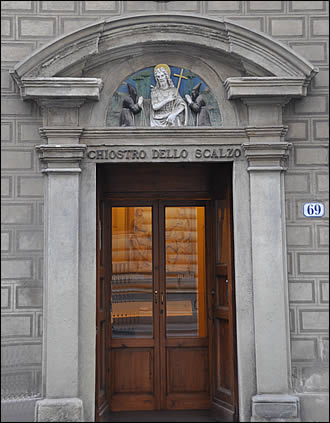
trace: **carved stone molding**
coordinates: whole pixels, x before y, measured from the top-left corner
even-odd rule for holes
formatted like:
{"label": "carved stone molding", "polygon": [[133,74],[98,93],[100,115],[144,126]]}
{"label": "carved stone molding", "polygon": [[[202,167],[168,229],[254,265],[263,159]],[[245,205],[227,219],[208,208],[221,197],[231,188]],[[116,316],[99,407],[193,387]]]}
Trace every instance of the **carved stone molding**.
{"label": "carved stone molding", "polygon": [[63,127],[43,127],[38,130],[42,138],[46,140],[48,144],[78,144],[81,136],[83,132],[83,128],[75,127],[67,127],[61,126]]}
{"label": "carved stone molding", "polygon": [[86,78],[64,77],[28,77],[17,80],[21,96],[25,100],[30,99],[39,100],[50,99],[81,100],[99,100],[101,90],[103,86],[102,80],[98,78]]}
{"label": "carved stone molding", "polygon": [[285,142],[280,142],[276,143],[244,143],[243,147],[245,151],[245,155],[248,161],[248,171],[281,171],[287,169],[287,161],[292,144]]}
{"label": "carved stone molding", "polygon": [[68,145],[70,144],[59,145],[48,144],[44,145],[40,145],[36,147],[40,160],[45,166],[41,173],[81,173],[80,163],[84,156],[84,153],[86,149],[86,145],[82,144],[76,144]]}
{"label": "carved stone molding", "polygon": [[176,41],[178,47],[193,49],[193,45],[211,52],[222,55],[224,59],[245,67],[246,71],[255,75],[274,75],[280,77],[300,77],[308,81],[315,75],[317,69],[306,60],[284,45],[262,34],[225,19],[219,19],[190,14],[178,14],[168,13],[160,14],[154,14],[136,15],[114,18],[93,24],[64,36],[34,53],[28,58],[16,65],[12,73],[13,77],[18,81],[24,77],[51,77],[62,74],[67,74],[68,69],[74,69],[77,74],[116,58],[132,57],[142,45],[149,50],[154,48],[158,49],[166,43]]}
{"label": "carved stone molding", "polygon": [[274,102],[274,97],[301,97],[307,95],[307,88],[309,81],[301,77],[233,77],[227,79],[224,84],[227,91],[227,99],[245,98],[248,99],[262,97],[261,101],[266,98],[271,98],[271,101]]}

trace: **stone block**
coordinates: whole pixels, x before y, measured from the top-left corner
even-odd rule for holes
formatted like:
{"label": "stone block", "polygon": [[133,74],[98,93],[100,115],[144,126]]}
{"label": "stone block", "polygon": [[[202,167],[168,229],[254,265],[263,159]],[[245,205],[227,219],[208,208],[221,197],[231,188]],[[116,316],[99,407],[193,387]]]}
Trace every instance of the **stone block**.
{"label": "stone block", "polygon": [[124,10],[125,12],[142,11],[149,11],[149,12],[158,10],[157,3],[159,2],[149,2],[147,7],[146,9],[146,5],[144,2],[136,1],[129,1],[129,0],[124,3]]}
{"label": "stone block", "polygon": [[3,96],[1,103],[1,115],[16,116],[31,116],[32,112],[32,103],[30,102],[23,102],[20,98],[4,97]]}
{"label": "stone block", "polygon": [[323,226],[318,226],[316,227],[317,231],[317,242],[319,247],[328,247],[329,245],[329,226],[327,225],[321,225]]}
{"label": "stone block", "polygon": [[95,19],[93,18],[80,18],[82,17],[70,18],[63,17],[61,18],[60,19],[60,30],[61,34],[65,34],[82,28],[90,24],[95,23]]}
{"label": "stone block", "polygon": [[328,165],[328,147],[296,147],[294,151],[295,155],[295,164],[298,166],[324,166]]}
{"label": "stone block", "polygon": [[305,280],[301,281],[293,280],[289,280],[289,300],[290,304],[297,304],[304,303],[302,304],[311,303],[315,303],[315,286],[313,280]]}
{"label": "stone block", "polygon": [[56,35],[56,18],[46,18],[40,17],[36,18],[28,17],[18,17],[18,34],[20,38],[31,38],[40,37],[44,38],[53,37]]}
{"label": "stone block", "polygon": [[327,95],[312,95],[306,97],[302,99],[296,100],[294,103],[294,113],[303,115],[328,114],[328,100]]}
{"label": "stone block", "polygon": [[2,358],[1,366],[4,368],[11,368],[15,366],[17,367],[22,365],[27,366],[37,366],[41,365],[42,349],[41,341],[35,342],[30,341],[23,344],[8,344],[2,345],[1,351],[2,353],[1,360]]}
{"label": "stone block", "polygon": [[310,191],[310,175],[307,173],[287,173],[285,176],[285,192],[288,193],[309,193]]}
{"label": "stone block", "polygon": [[287,141],[307,141],[308,139],[308,121],[306,120],[301,120],[297,121],[285,121],[288,126],[288,131],[286,137]]}
{"label": "stone block", "polygon": [[296,316],[295,309],[291,308],[289,310],[289,316],[290,332],[291,334],[296,332]]}
{"label": "stone block", "polygon": [[207,10],[210,14],[210,12],[233,13],[235,12],[237,13],[241,13],[242,11],[242,2],[240,1],[208,1],[207,4]]}
{"label": "stone block", "polygon": [[17,193],[18,197],[26,198],[27,197],[41,197],[43,196],[44,188],[44,180],[42,176],[18,176],[17,179]]}
{"label": "stone block", "polygon": [[265,394],[252,397],[252,415],[251,422],[266,421],[281,421],[285,422],[292,421],[299,421],[300,415],[299,401],[298,398],[290,395],[272,395]]}
{"label": "stone block", "polygon": [[317,308],[319,309],[299,309],[299,316],[300,332],[303,333],[309,332],[310,333],[327,333],[329,326],[329,313],[328,309],[323,309]]}
{"label": "stone block", "polygon": [[4,314],[1,317],[1,334],[2,338],[11,338],[30,337],[32,336],[33,322],[33,315],[13,314],[8,315]]}
{"label": "stone block", "polygon": [[321,337],[319,343],[320,359],[322,362],[327,363],[329,362],[329,337],[325,338]]}
{"label": "stone block", "polygon": [[316,12],[325,11],[326,9],[326,1],[320,1],[314,0],[311,2],[305,1],[307,0],[304,0],[300,1],[290,1],[289,4],[289,11],[300,12]]}
{"label": "stone block", "polygon": [[42,299],[43,301],[42,292],[42,287],[18,286],[16,289],[16,309],[20,309],[41,308],[42,306]]}
{"label": "stone block", "polygon": [[46,422],[83,422],[83,405],[81,400],[77,398],[59,398],[57,399],[47,399],[41,400],[36,402],[36,408],[35,421]]}
{"label": "stone block", "polygon": [[18,252],[23,252],[27,251],[32,252],[43,251],[43,231],[35,229],[29,230],[17,230],[16,237],[17,235],[17,244],[16,248]]}
{"label": "stone block", "polygon": [[289,46],[295,51],[313,64],[323,64],[327,63],[327,42],[299,42],[289,42]]}
{"label": "stone block", "polygon": [[42,122],[29,122],[19,121],[17,127],[17,141],[20,142],[29,143],[33,143],[34,145],[41,144],[42,140],[39,133],[39,128],[42,127]]}
{"label": "stone block", "polygon": [[[307,394],[309,393],[297,394],[298,398],[299,396],[301,407],[301,417],[303,422],[311,422],[315,421],[320,422],[325,422],[329,421],[329,393],[328,392],[324,393],[319,394],[315,393]],[[307,4],[311,4],[315,3],[314,1],[312,2],[306,2]],[[318,3],[322,2],[315,2]]]}
{"label": "stone block", "polygon": [[34,44],[32,43],[6,43],[1,46],[1,61],[4,62],[17,62],[25,58],[30,55],[35,48]]}
{"label": "stone block", "polygon": [[291,17],[293,18],[284,17],[286,18],[269,18],[269,30],[271,35],[275,37],[282,37],[286,38],[291,37],[295,37],[295,38],[304,36],[305,32],[305,18],[297,18]]}
{"label": "stone block", "polygon": [[15,203],[13,204],[3,204],[1,211],[1,224],[31,224],[33,220],[33,206],[30,204],[25,204]]}
{"label": "stone block", "polygon": [[302,369],[303,382],[304,386],[304,392],[327,392],[329,389],[329,370],[328,366],[313,366],[311,367],[306,367]]}
{"label": "stone block", "polygon": [[37,321],[37,334],[35,334],[39,337],[42,337],[43,333],[43,316],[42,314],[38,314]]}
{"label": "stone block", "polygon": [[291,356],[293,361],[311,361],[316,360],[317,356],[317,338],[291,338]]}
{"label": "stone block", "polygon": [[5,39],[8,39],[13,37],[13,17],[4,17],[2,18],[1,19],[1,37]]}
{"label": "stone block", "polygon": [[12,197],[12,176],[2,176],[1,179],[1,197],[4,198],[8,198]]}
{"label": "stone block", "polygon": [[[20,418],[19,420],[19,409],[22,407],[24,411],[24,404],[14,401],[13,401],[13,397],[17,399],[33,392],[33,371],[29,370],[20,369],[16,369],[16,371],[6,371],[1,373],[2,390],[4,399],[8,399],[14,402],[17,410],[12,410],[11,418],[2,420],[11,422],[16,421],[34,421]],[[2,406],[1,413],[1,419],[4,419],[3,412],[3,404],[0,405]],[[13,420],[14,415],[17,419]]]}
{"label": "stone block", "polygon": [[329,266],[328,260],[329,258],[327,253],[298,253],[298,272],[303,275],[311,275],[309,274],[319,275],[328,274]]}
{"label": "stone block", "polygon": [[328,120],[313,120],[313,136],[314,140],[328,140],[329,138],[329,124]]}
{"label": "stone block", "polygon": [[284,1],[248,1],[247,4],[247,8],[248,12],[261,12],[276,13],[283,12],[284,10]]}
{"label": "stone block", "polygon": [[9,69],[1,69],[1,92],[13,92],[14,88],[13,83],[13,81],[9,73]]}
{"label": "stone block", "polygon": [[1,309],[4,310],[9,309],[10,307],[11,291],[11,287],[9,286],[2,286],[1,289]]}
{"label": "stone block", "polygon": [[11,279],[15,280],[20,279],[31,279],[33,272],[33,266],[32,259],[27,259],[11,258],[5,259],[3,258],[1,262],[1,279]]}
{"label": "stone block", "polygon": [[176,1],[172,2],[168,2],[165,6],[166,11],[178,11],[195,12],[199,12],[200,10],[200,1],[188,1],[190,2],[184,1]]}
{"label": "stone block", "polygon": [[321,280],[320,283],[320,302],[323,303],[329,303],[329,281],[327,280]]}
{"label": "stone block", "polygon": [[6,149],[8,150],[2,150],[1,159],[1,164],[2,170],[14,170],[18,171],[27,170],[32,170],[33,166],[33,150],[13,150]]}
{"label": "stone block", "polygon": [[318,74],[313,78],[312,83],[313,90],[314,89],[319,89],[328,90],[329,86],[329,69],[327,68],[320,68]]}
{"label": "stone block", "polygon": [[329,19],[326,17],[314,17],[316,18],[311,18],[311,36],[314,37],[322,37],[327,38],[329,35]]}
{"label": "stone block", "polygon": [[229,17],[229,19],[247,28],[261,32],[263,32],[265,27],[265,18],[263,17],[250,17],[252,18],[246,17],[240,17],[232,16],[234,17]]}
{"label": "stone block", "polygon": [[287,242],[289,247],[312,247],[312,227],[310,226],[299,226],[287,225]]}
{"label": "stone block", "polygon": [[21,0],[23,1],[1,1],[1,9],[7,11],[24,11],[24,12],[28,11],[32,11],[33,7],[33,1],[27,1]]}
{"label": "stone block", "polygon": [[42,1],[40,4],[40,12],[46,12],[48,13],[53,12],[60,13],[75,12],[78,10],[78,6],[77,1]]}
{"label": "stone block", "polygon": [[6,252],[10,252],[11,248],[11,232],[7,231],[2,231],[1,234],[1,252],[5,253]]}
{"label": "stone block", "polygon": [[11,122],[2,122],[1,125],[1,143],[12,143],[13,141],[13,123]]}
{"label": "stone block", "polygon": [[83,13],[93,13],[108,12],[106,13],[113,12],[118,12],[119,8],[119,1],[85,1],[83,2],[82,3],[82,9]]}

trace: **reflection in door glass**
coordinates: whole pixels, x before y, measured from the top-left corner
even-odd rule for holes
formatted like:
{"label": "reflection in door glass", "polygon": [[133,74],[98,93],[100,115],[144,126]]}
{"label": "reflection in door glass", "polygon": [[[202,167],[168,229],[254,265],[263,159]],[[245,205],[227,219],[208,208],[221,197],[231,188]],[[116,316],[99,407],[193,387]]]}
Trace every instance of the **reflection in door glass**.
{"label": "reflection in door glass", "polygon": [[111,292],[112,314],[111,318],[112,324],[112,338],[118,338],[138,338],[152,337],[153,333],[152,322],[152,207],[112,207],[112,273]]}
{"label": "reflection in door glass", "polygon": [[166,207],[165,214],[165,237],[166,259],[166,336],[193,337],[206,337],[206,294],[205,271],[205,207]]}

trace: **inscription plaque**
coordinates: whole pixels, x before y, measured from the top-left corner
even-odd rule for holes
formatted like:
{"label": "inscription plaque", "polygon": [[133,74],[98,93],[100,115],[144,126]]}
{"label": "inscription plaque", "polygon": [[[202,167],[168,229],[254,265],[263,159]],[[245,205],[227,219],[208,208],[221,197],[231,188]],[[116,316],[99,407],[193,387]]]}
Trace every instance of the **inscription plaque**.
{"label": "inscription plaque", "polygon": [[226,145],[215,145],[204,147],[198,146],[177,146],[173,147],[165,146],[162,148],[147,145],[142,147],[138,146],[113,146],[91,147],[87,148],[86,157],[87,160],[102,162],[150,162],[173,161],[230,161],[242,158],[242,151],[240,146]]}

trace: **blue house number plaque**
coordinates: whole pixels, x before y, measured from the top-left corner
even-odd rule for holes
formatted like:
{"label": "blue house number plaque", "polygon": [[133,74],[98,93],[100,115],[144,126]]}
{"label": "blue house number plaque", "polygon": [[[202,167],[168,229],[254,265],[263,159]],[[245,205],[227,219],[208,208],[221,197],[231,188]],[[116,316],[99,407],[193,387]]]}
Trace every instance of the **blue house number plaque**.
{"label": "blue house number plaque", "polygon": [[305,217],[323,217],[325,213],[325,208],[324,204],[317,202],[313,202],[309,203],[305,203],[303,207],[303,213]]}

